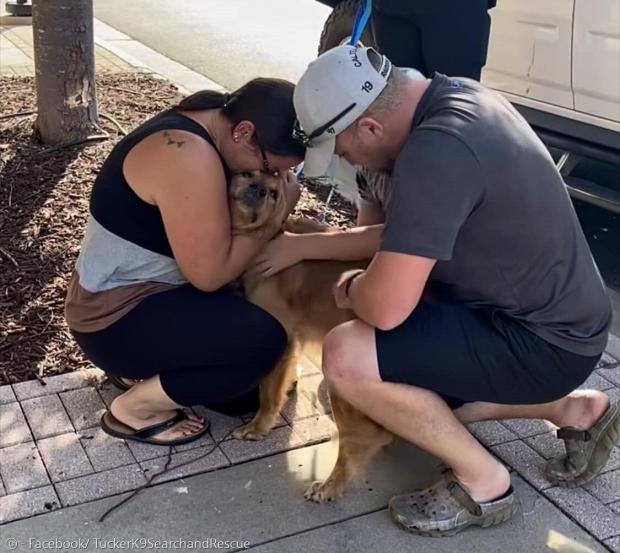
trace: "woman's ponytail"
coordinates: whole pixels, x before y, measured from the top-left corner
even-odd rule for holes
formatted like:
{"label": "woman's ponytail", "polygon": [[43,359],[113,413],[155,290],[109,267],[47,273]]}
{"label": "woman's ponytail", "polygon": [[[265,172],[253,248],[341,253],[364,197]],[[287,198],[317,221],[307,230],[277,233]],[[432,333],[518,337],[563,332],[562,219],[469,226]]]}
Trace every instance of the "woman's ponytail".
{"label": "woman's ponytail", "polygon": [[230,99],[230,94],[217,91],[205,90],[203,91],[199,91],[183,99],[175,108],[176,109],[184,111],[194,111],[219,108],[225,107]]}

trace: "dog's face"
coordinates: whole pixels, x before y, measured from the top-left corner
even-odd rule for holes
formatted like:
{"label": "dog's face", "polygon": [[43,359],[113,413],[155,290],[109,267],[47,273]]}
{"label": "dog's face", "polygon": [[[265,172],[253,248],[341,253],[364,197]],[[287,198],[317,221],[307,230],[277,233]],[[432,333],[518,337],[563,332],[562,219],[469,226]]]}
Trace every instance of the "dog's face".
{"label": "dog's face", "polygon": [[275,233],[281,225],[286,205],[282,180],[278,177],[259,171],[239,173],[233,176],[229,192],[230,208],[233,233],[238,234],[259,236],[270,232]]}

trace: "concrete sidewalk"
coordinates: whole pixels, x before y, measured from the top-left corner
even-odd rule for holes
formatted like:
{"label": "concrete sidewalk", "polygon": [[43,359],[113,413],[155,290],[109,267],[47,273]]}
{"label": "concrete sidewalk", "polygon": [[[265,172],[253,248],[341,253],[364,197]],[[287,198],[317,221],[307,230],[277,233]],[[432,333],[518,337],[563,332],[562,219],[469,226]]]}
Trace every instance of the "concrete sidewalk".
{"label": "concrete sidewalk", "polygon": [[[394,527],[385,509],[390,495],[430,484],[438,476],[438,463],[405,443],[390,447],[372,467],[368,476],[357,481],[341,500],[321,507],[304,501],[302,493],[312,480],[327,476],[335,460],[335,446],[329,440],[334,430],[319,368],[306,360],[302,363],[300,383],[272,434],[262,442],[243,442],[223,437],[244,419],[207,412],[212,425],[210,434],[199,441],[172,449],[172,466],[188,463],[157,479],[152,486],[100,524],[96,522],[103,512],[165,465],[168,449],[111,439],[98,426],[98,418],[118,392],[108,384],[101,385],[102,374],[97,369],[47,378],[43,386],[38,380],[0,387],[0,525],[0,549],[22,551],[44,547],[66,551],[74,549],[137,548],[160,550],[173,547],[195,551],[217,548],[209,539],[238,541],[230,550],[242,549],[244,539],[255,552],[348,552],[405,551],[484,552],[603,551],[620,551],[620,450],[616,447],[601,476],[575,491],[552,487],[541,475],[545,460],[561,452],[552,428],[542,421],[509,421],[472,424],[473,434],[511,468],[522,505],[521,513],[510,522],[491,529],[470,529],[451,539],[416,538]],[[96,21],[96,42],[119,70],[157,72],[190,91],[219,85]],[[620,398],[620,339],[612,337],[602,362],[584,387],[605,390],[611,397]],[[26,55],[26,31],[1,30],[3,54],[13,48]],[[561,541],[571,540],[590,549],[562,549]],[[184,540],[173,545],[138,540]]]}
{"label": "concrete sidewalk", "polygon": [[[108,384],[100,385],[102,374],[96,369],[46,378],[46,386],[35,380],[0,388],[0,518],[5,524],[0,531],[1,540],[17,539],[23,551],[33,547],[29,539],[92,538],[88,550],[100,550],[97,540],[119,538],[244,539],[259,551],[377,551],[380,543],[396,547],[395,551],[546,551],[551,530],[587,546],[593,551],[620,551],[620,450],[616,449],[600,477],[575,491],[551,487],[540,474],[546,459],[561,452],[550,427],[542,421],[513,421],[477,423],[470,428],[481,441],[511,468],[522,503],[522,513],[509,523],[491,530],[470,530],[448,540],[415,538],[392,526],[385,508],[391,494],[428,485],[438,476],[438,463],[406,443],[389,448],[374,465],[366,478],[358,480],[340,501],[322,507],[303,501],[302,493],[312,480],[326,476],[334,463],[335,445],[327,442],[335,431],[319,369],[306,360],[300,366],[301,376],[297,391],[287,405],[276,429],[263,442],[243,442],[223,437],[246,418],[229,417],[195,408],[211,418],[211,433],[200,441],[172,449],[172,464],[189,463],[155,480],[155,484],[100,525],[95,520],[126,492],[138,488],[152,472],[160,470],[166,462],[168,449],[112,439],[98,427],[98,418],[118,391]],[[605,389],[610,396],[619,397],[620,363],[606,353],[601,365],[584,386]]]}

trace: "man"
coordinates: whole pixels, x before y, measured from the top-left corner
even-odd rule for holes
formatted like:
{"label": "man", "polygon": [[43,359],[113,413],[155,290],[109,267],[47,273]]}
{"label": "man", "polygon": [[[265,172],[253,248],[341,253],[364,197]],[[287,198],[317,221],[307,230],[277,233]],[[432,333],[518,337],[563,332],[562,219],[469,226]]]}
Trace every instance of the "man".
{"label": "man", "polygon": [[324,340],[323,370],[330,388],[376,422],[439,458],[452,470],[433,488],[392,498],[389,510],[397,523],[415,533],[450,534],[467,526],[496,524],[511,517],[517,507],[508,471],[471,436],[464,425],[487,419],[540,418],[559,426],[558,437],[565,440],[567,454],[549,463],[544,472],[555,485],[572,486],[589,481],[601,470],[620,431],[619,405],[600,391],[573,391],[590,376],[605,347],[612,312],[605,288],[581,230],[563,182],[548,152],[527,124],[505,99],[474,81],[436,75],[430,80],[415,71],[394,67],[374,50],[340,45],[312,62],[297,85],[294,100],[299,122],[297,136],[308,146],[304,170],[310,176],[326,173],[333,154],[376,171],[391,172],[391,180],[378,180],[379,188],[367,192],[360,216],[368,226],[318,235],[286,235],[272,243],[258,261],[258,269],[269,275],[302,259],[373,259],[366,271],[344,274],[333,295],[339,307],[353,309],[359,319],[336,327]]}
{"label": "man", "polygon": [[479,80],[482,68],[485,64],[490,30],[490,19],[488,11],[496,5],[496,0],[415,0],[375,0],[373,4],[372,21],[377,47],[396,65],[410,67],[414,67],[426,76],[432,75],[435,71]]}

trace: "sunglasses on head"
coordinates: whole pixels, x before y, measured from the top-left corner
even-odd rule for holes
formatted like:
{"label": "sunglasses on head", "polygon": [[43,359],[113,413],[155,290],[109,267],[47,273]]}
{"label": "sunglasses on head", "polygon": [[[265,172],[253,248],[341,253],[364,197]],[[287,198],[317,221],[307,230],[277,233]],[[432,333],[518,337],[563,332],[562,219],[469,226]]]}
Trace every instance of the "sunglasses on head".
{"label": "sunglasses on head", "polygon": [[340,113],[323,125],[315,129],[315,130],[308,134],[302,129],[298,119],[295,122],[293,132],[293,137],[305,147],[312,147],[312,141],[321,135],[351,111],[356,105],[356,103],[352,103]]}

